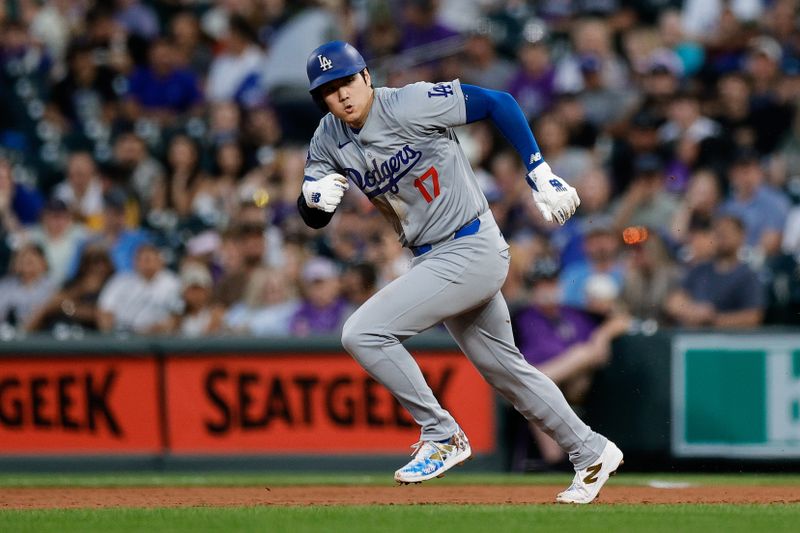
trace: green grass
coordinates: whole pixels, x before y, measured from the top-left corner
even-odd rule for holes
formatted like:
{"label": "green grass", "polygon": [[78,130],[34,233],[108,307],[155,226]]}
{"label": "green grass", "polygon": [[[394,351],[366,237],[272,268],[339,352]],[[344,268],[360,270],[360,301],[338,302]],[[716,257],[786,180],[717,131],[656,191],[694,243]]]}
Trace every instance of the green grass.
{"label": "green grass", "polygon": [[0,531],[11,532],[171,531],[180,532],[222,531],[229,532],[249,531],[302,532],[386,532],[485,533],[489,531],[500,533],[520,531],[578,531],[582,533],[673,532],[795,532],[800,515],[800,505],[661,505],[641,506],[627,505],[582,507],[544,506],[423,506],[327,507],[280,508],[275,507],[223,508],[6,511],[0,513]]}
{"label": "green grass", "polygon": [[[219,473],[197,474],[165,473],[49,474],[0,474],[0,487],[72,487],[217,486],[221,487],[323,485],[348,486],[389,486],[394,485],[390,472],[360,474],[346,473]],[[695,474],[673,473],[623,473],[610,480],[610,485],[643,486],[654,480],[690,483],[696,485],[789,485],[800,486],[800,474]],[[568,474],[518,474],[466,473],[456,472],[440,480],[435,480],[435,484],[454,485],[558,485],[568,484],[572,476]]]}

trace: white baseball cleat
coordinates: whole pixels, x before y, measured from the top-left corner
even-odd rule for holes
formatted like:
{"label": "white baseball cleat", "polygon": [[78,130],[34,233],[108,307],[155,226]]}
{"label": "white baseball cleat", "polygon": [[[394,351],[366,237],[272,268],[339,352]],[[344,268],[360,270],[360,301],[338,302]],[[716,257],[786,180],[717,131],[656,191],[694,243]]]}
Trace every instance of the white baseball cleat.
{"label": "white baseball cleat", "polygon": [[609,440],[597,461],[592,465],[586,468],[577,470],[570,487],[556,496],[556,501],[560,503],[589,504],[596,498],[601,489],[611,476],[615,474],[619,466],[623,464],[623,453],[614,443]]}
{"label": "white baseball cleat", "polygon": [[435,477],[442,477],[447,470],[466,461],[471,455],[471,449],[467,437],[460,428],[457,433],[445,442],[427,441],[420,441],[412,446],[413,450],[413,459],[407,464],[395,472],[394,479],[400,484],[417,483],[429,480]]}

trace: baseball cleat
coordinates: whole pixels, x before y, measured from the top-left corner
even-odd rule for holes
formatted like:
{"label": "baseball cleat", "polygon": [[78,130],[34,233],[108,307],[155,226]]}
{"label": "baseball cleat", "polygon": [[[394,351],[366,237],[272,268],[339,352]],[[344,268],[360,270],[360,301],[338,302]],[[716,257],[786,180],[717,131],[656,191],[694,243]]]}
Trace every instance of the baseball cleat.
{"label": "baseball cleat", "polygon": [[619,466],[623,464],[623,453],[613,442],[608,441],[603,451],[595,464],[583,469],[577,470],[570,487],[556,496],[556,501],[560,503],[588,504],[597,497],[601,489],[611,476],[615,474]]}
{"label": "baseball cleat", "polygon": [[394,478],[399,484],[419,483],[437,477],[443,477],[445,472],[454,466],[459,465],[471,457],[471,449],[467,438],[463,431],[459,429],[457,433],[445,442],[421,441],[412,446],[413,450],[412,454],[413,458],[409,463],[395,472]]}

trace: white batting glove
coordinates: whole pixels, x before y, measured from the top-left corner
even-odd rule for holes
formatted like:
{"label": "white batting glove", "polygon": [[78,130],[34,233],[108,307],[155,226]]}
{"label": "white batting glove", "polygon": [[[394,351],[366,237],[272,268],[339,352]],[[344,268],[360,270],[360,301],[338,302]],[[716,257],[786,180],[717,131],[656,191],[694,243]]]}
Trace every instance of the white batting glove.
{"label": "white batting glove", "polygon": [[531,187],[534,201],[546,221],[551,222],[555,220],[562,226],[575,212],[580,203],[576,190],[562,179],[554,174],[547,163],[543,162],[528,173],[526,180]]}
{"label": "white batting glove", "polygon": [[316,181],[308,180],[303,182],[302,189],[303,194],[306,204],[310,207],[322,210],[329,213],[333,213],[340,203],[345,191],[349,189],[349,183],[345,177],[337,173],[332,173]]}

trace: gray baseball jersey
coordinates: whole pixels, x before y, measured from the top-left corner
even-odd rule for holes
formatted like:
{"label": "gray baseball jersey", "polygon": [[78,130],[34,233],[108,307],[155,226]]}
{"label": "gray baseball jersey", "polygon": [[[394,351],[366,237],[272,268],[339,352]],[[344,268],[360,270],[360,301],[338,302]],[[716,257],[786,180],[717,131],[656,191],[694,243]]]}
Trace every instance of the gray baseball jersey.
{"label": "gray baseball jersey", "polygon": [[393,225],[403,245],[412,246],[436,243],[449,237],[455,231],[487,210],[488,205],[467,159],[452,128],[467,123],[464,97],[459,80],[437,84],[418,82],[398,89],[377,87],[367,121],[358,133],[330,113],[323,118],[311,141],[305,171],[307,178],[318,179],[335,172],[345,175],[354,184],[359,187]]}

